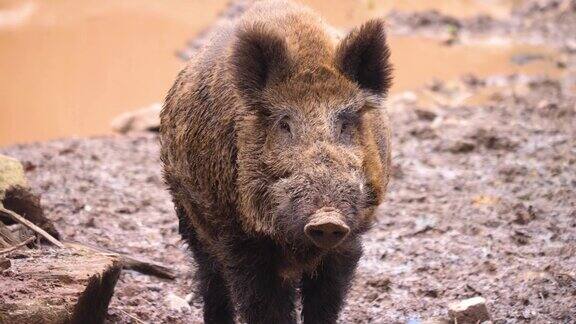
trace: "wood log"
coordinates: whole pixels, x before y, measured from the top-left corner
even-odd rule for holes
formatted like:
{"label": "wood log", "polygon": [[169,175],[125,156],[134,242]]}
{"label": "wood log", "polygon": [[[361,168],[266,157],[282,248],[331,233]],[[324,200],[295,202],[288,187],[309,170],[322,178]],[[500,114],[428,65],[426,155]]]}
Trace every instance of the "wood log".
{"label": "wood log", "polygon": [[107,313],[108,306],[121,270],[121,262],[117,256],[78,246],[67,246],[67,249],[28,250],[20,254],[18,259],[12,259],[10,268],[0,273],[0,323],[102,323]]}

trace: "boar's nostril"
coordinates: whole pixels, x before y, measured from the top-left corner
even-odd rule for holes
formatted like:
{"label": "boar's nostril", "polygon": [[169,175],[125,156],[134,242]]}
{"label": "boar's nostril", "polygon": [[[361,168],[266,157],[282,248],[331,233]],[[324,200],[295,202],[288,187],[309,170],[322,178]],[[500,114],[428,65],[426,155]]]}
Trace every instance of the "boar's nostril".
{"label": "boar's nostril", "polygon": [[310,232],[311,236],[318,237],[322,237],[324,234],[325,233],[321,230],[317,229],[314,229],[310,230]]}
{"label": "boar's nostril", "polygon": [[345,232],[343,231],[333,231],[332,234],[333,235],[337,237],[340,237],[345,235]]}
{"label": "boar's nostril", "polygon": [[350,230],[348,226],[345,224],[343,216],[339,213],[334,211],[328,212],[318,212],[314,214],[308,224],[306,225],[304,230],[307,237],[317,246],[324,249],[333,248],[342,242],[348,234]]}

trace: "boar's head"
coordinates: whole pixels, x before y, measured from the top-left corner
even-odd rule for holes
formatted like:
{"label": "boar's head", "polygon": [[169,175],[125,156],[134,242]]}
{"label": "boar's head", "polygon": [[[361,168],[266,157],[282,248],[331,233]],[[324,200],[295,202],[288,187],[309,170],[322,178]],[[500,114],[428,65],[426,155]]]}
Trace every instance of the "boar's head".
{"label": "boar's head", "polygon": [[231,55],[231,76],[243,107],[236,118],[237,146],[237,193],[244,226],[248,230],[269,235],[282,244],[324,249],[335,248],[347,239],[367,230],[372,222],[375,208],[382,200],[388,182],[390,158],[388,121],[382,103],[391,84],[391,71],[383,21],[373,20],[354,30],[340,41],[334,41],[324,34],[313,30],[302,30],[297,42],[289,41],[272,28],[261,24],[246,25],[237,33],[237,40]]}

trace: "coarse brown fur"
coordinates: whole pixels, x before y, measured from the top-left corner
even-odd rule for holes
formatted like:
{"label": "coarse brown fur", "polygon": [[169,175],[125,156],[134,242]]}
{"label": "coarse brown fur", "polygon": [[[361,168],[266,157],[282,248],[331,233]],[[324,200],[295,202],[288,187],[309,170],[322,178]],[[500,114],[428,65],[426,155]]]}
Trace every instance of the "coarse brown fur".
{"label": "coarse brown fur", "polygon": [[[384,198],[390,171],[389,125],[383,102],[391,83],[391,71],[383,21],[373,20],[352,31],[341,40],[334,36],[331,28],[309,9],[286,1],[258,1],[238,22],[223,27],[179,75],[168,95],[161,116],[161,154],[166,178],[180,221],[180,233],[189,244],[197,261],[205,322],[232,323],[236,314],[249,323],[295,323],[294,303],[296,286],[301,284],[303,299],[302,315],[305,323],[332,323],[336,321],[346,291],[361,253],[360,236],[373,222],[375,208]],[[338,212],[350,229],[350,235],[334,248],[324,250],[313,244],[304,234],[304,227],[315,212],[327,209]]]}

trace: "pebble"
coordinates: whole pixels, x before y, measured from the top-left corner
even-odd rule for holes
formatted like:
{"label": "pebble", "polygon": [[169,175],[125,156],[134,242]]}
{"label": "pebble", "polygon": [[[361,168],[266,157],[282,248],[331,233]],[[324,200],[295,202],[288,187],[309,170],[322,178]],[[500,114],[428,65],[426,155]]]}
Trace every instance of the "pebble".
{"label": "pebble", "polygon": [[166,296],[165,301],[166,303],[171,310],[178,311],[187,311],[187,312],[191,311],[191,308],[187,301],[183,298],[173,293],[170,293]]}
{"label": "pebble", "polygon": [[0,271],[8,269],[11,267],[11,261],[9,259],[1,258],[0,259]]}
{"label": "pebble", "polygon": [[111,126],[115,131],[123,134],[136,131],[136,132],[147,131],[156,131],[160,125],[160,112],[162,108],[162,103],[154,103],[148,107],[138,110],[124,113],[115,118],[112,122]]}
{"label": "pebble", "polygon": [[477,296],[472,298],[463,300],[449,305],[449,315],[452,320],[457,323],[462,324],[469,324],[482,323],[490,320],[490,316],[486,304],[486,300],[482,297]]}

